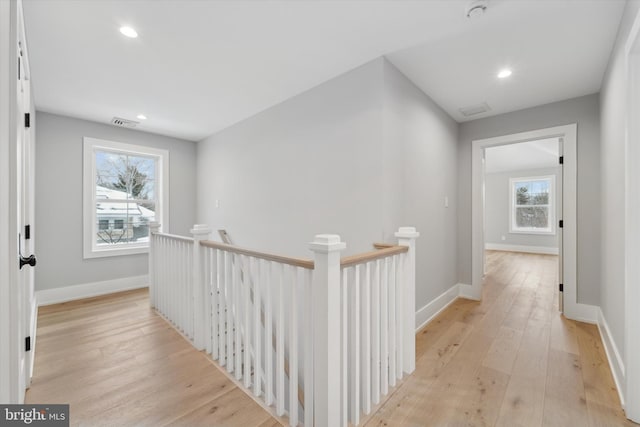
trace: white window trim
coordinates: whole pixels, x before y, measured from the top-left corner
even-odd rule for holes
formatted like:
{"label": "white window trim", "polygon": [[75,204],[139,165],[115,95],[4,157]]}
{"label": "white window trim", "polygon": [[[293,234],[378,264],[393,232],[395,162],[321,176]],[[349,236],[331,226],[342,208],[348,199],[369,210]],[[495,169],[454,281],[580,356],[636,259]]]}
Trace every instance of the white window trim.
{"label": "white window trim", "polygon": [[95,149],[114,150],[135,155],[148,155],[160,157],[157,165],[156,176],[161,182],[155,188],[160,209],[156,209],[156,221],[161,224],[161,230],[168,230],[169,214],[169,167],[169,152],[166,150],[143,146],[105,140],[88,137],[84,137],[83,148],[83,248],[84,259],[148,253],[148,243],[143,243],[139,245],[128,245],[124,247],[110,247],[98,248],[95,242],[93,230],[93,225],[96,221],[95,195],[96,187],[95,178],[96,174]]}
{"label": "white window trim", "polygon": [[[514,177],[509,179],[509,219],[509,233],[514,234],[545,235],[556,235],[555,218],[555,175],[543,175],[545,176],[521,177]],[[519,228],[515,227],[515,217],[516,213],[514,184],[518,182],[529,181],[541,181],[544,180],[550,180],[549,199],[548,207],[549,211],[549,227],[546,229],[535,229]]]}

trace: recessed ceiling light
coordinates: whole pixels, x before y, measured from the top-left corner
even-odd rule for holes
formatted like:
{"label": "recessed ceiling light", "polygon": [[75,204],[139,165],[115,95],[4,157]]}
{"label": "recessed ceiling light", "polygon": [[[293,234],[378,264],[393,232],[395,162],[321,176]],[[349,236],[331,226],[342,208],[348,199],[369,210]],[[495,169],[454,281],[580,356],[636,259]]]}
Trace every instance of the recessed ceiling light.
{"label": "recessed ceiling light", "polygon": [[145,120],[148,118],[145,116],[146,115],[140,114],[136,116],[137,118],[137,119],[141,120]]}
{"label": "recessed ceiling light", "polygon": [[131,38],[137,38],[138,36],[138,34],[136,30],[131,27],[125,26],[124,26],[119,29],[119,31],[125,36]]}
{"label": "recessed ceiling light", "polygon": [[512,70],[508,69],[503,69],[498,73],[497,77],[503,79],[508,77],[512,75]]}

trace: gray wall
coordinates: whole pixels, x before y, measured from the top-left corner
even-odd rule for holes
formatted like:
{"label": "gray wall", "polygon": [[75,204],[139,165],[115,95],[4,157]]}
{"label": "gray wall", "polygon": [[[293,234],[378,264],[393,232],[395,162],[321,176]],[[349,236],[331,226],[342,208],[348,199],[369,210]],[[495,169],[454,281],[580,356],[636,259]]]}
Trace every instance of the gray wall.
{"label": "gray wall", "polygon": [[458,278],[461,283],[471,283],[471,142],[474,140],[568,124],[577,123],[578,188],[577,201],[578,220],[577,228],[578,250],[577,256],[578,272],[577,284],[578,302],[600,306],[600,211],[598,207],[601,203],[600,180],[600,132],[599,99],[597,94],[586,96],[460,124],[458,154],[458,213]]}
{"label": "gray wall", "polygon": [[[552,235],[515,233],[510,233],[510,178],[516,178],[554,175],[556,182],[556,192],[553,199],[557,196],[557,188],[560,183],[559,168],[553,168],[533,169],[485,174],[485,243],[495,244],[558,248],[558,236],[554,220],[554,229],[556,233]],[[559,205],[556,201],[555,218],[558,218]],[[506,240],[501,240],[503,235]]]}
{"label": "gray wall", "polygon": [[[198,221],[219,228],[227,228],[235,244],[295,256],[312,257],[307,244],[317,233],[337,233],[347,242],[346,254],[368,251],[374,241],[393,240],[393,234],[400,225],[415,225],[422,234],[418,244],[418,285],[416,306],[420,307],[456,283],[455,244],[455,212],[457,124],[385,60],[381,58],[351,71],[220,132],[198,143]],[[452,206],[446,212],[442,202],[444,192],[449,192]]]}
{"label": "gray wall", "polygon": [[602,242],[601,246],[602,260],[600,299],[600,305],[620,354],[625,355],[624,329],[625,325],[625,273],[624,269],[625,253],[625,135],[628,91],[627,87],[624,52],[624,47],[637,12],[640,8],[640,1],[629,1],[626,6],[616,42],[603,83],[600,96],[601,108],[601,181],[602,195],[601,210]]}
{"label": "gray wall", "polygon": [[[385,162],[395,161],[397,168],[395,173],[384,179],[392,187],[389,191],[402,195],[402,213],[399,225],[415,225],[421,234],[417,242],[416,290],[416,308],[422,307],[457,283],[456,243],[457,225],[457,202],[456,197],[458,173],[456,161],[457,149],[458,124],[389,62],[385,61],[384,76],[385,112],[384,116],[385,134]],[[444,204],[448,197],[448,209]]]}
{"label": "gray wall", "polygon": [[37,139],[36,144],[37,171],[36,176],[36,225],[34,229],[38,262],[35,278],[36,290],[41,290],[147,274],[147,254],[88,259],[83,259],[83,222],[82,218],[83,182],[83,140],[85,136],[115,141],[155,147],[169,150],[170,202],[170,233],[187,234],[195,219],[195,179],[196,143],[42,112],[38,112],[36,118]]}

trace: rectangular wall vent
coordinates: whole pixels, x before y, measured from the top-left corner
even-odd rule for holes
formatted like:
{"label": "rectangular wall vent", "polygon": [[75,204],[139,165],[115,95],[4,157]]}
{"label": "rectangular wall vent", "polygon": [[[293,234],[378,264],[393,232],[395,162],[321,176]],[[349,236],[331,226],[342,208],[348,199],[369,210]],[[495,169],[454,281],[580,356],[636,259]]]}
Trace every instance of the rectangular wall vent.
{"label": "rectangular wall vent", "polygon": [[489,106],[485,101],[484,103],[472,106],[461,108],[458,110],[466,117],[467,117],[483,113],[492,110]]}
{"label": "rectangular wall vent", "polygon": [[121,118],[117,117],[113,117],[110,123],[113,125],[121,127],[132,128],[136,127],[139,123],[139,122],[131,120]]}

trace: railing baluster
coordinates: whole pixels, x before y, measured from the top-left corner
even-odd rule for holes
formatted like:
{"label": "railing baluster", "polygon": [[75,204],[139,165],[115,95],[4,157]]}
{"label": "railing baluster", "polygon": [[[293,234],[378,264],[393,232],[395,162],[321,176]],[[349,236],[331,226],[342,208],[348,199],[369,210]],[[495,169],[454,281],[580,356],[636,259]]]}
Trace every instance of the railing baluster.
{"label": "railing baluster", "polygon": [[207,277],[207,282],[208,286],[206,286],[207,293],[207,297],[211,303],[206,305],[210,308],[207,314],[207,321],[209,325],[207,332],[207,335],[209,343],[208,352],[211,353],[214,360],[218,360],[219,356],[218,337],[218,325],[219,295],[217,277],[217,264],[215,261],[215,254],[216,250],[210,249],[204,253],[205,254],[209,268],[209,274]]}
{"label": "railing baluster", "polygon": [[407,254],[401,254],[397,256],[396,269],[396,319],[397,323],[396,344],[397,351],[396,370],[396,378],[401,379],[403,375],[402,363],[403,359],[403,347],[402,342],[404,327],[404,319],[402,307],[403,303],[402,293],[403,285],[403,261],[406,255]]}
{"label": "railing baluster", "polygon": [[235,335],[234,339],[235,345],[235,359],[234,363],[236,380],[240,380],[242,377],[242,342],[241,338],[242,320],[242,314],[239,309],[242,299],[240,269],[240,256],[235,254],[232,258],[234,274],[233,286],[234,290],[234,305]]}
{"label": "railing baluster", "polygon": [[372,285],[372,350],[373,354],[372,365],[372,381],[373,385],[372,398],[373,404],[378,404],[380,401],[380,374],[381,370],[380,357],[380,295],[381,269],[381,265],[380,260],[375,260],[374,279]]}
{"label": "railing baluster", "polygon": [[349,340],[349,365],[350,397],[350,421],[355,425],[359,424],[360,408],[360,265],[355,265],[352,269],[349,268],[352,279],[348,290],[349,294],[349,313],[350,317],[349,322],[350,333]]}
{"label": "railing baluster", "polygon": [[214,262],[216,263],[216,277],[213,279],[218,283],[219,299],[219,306],[217,314],[218,318],[218,329],[217,333],[218,337],[218,354],[219,358],[218,363],[222,366],[226,366],[226,350],[225,346],[226,340],[226,319],[225,319],[227,308],[227,301],[225,281],[225,267],[223,261],[223,255],[220,250],[216,249]]}
{"label": "railing baluster", "polygon": [[277,302],[278,306],[277,327],[276,337],[277,341],[276,362],[276,385],[277,389],[276,396],[276,403],[277,407],[276,412],[278,416],[282,416],[284,413],[284,401],[285,397],[284,390],[284,316],[284,271],[284,264],[279,264],[279,276],[277,284],[278,288],[277,295],[278,295]]}
{"label": "railing baluster", "polygon": [[273,332],[272,303],[272,294],[273,290],[271,278],[272,268],[272,261],[260,261],[264,263],[262,271],[262,277],[264,281],[265,305],[265,326],[264,324],[265,338],[264,346],[265,352],[265,403],[270,407],[273,403],[273,354],[275,350],[273,347],[273,341],[274,337]]}
{"label": "railing baluster", "polygon": [[340,330],[341,338],[341,426],[347,426],[349,401],[348,390],[348,360],[347,356],[348,330],[348,319],[347,315],[348,299],[348,294],[347,290],[348,286],[348,267],[342,270],[342,277],[340,290],[341,294],[340,298],[341,304],[341,332]]}
{"label": "railing baluster", "polygon": [[304,424],[307,426],[313,426],[314,407],[313,404],[313,365],[314,361],[313,346],[313,312],[314,306],[312,296],[312,270],[304,270],[303,292],[305,303],[305,314],[303,317],[303,337],[305,345],[304,350]]}
{"label": "railing baluster", "polygon": [[383,262],[382,285],[380,294],[381,296],[381,394],[384,395],[388,394],[388,366],[389,362],[388,339],[388,282],[389,258],[384,258]]}
{"label": "railing baluster", "polygon": [[362,393],[362,405],[365,415],[371,412],[371,334],[371,270],[371,263],[367,262],[364,266],[365,270],[364,274],[365,278],[362,289]]}
{"label": "railing baluster", "polygon": [[396,328],[396,263],[396,257],[392,256],[389,265],[390,269],[389,274],[388,292],[389,298],[388,302],[389,316],[389,335],[388,339],[389,351],[389,364],[388,377],[389,385],[393,387],[396,385],[396,337],[397,333]]}
{"label": "railing baluster", "polygon": [[289,402],[289,417],[291,426],[297,426],[298,422],[298,339],[297,320],[298,308],[297,290],[298,274],[296,267],[290,267],[291,273],[290,301],[289,312]]}
{"label": "railing baluster", "polygon": [[225,251],[224,253],[225,273],[225,285],[227,292],[227,310],[226,314],[227,324],[226,330],[227,350],[227,372],[234,373],[234,341],[233,337],[234,329],[234,323],[233,312],[235,307],[234,292],[233,286],[234,282],[234,273],[232,267],[231,260],[233,255]]}
{"label": "railing baluster", "polygon": [[243,306],[242,304],[244,318],[243,323],[244,336],[243,343],[244,352],[243,356],[244,362],[244,387],[249,388],[251,384],[251,312],[250,289],[251,291],[250,258],[241,255],[240,259],[240,263],[243,273],[241,285],[243,289]]}
{"label": "railing baluster", "polygon": [[253,295],[253,310],[254,324],[253,331],[254,362],[253,391],[255,396],[260,396],[261,392],[261,369],[262,363],[261,340],[261,284],[262,286],[261,277],[260,260],[258,259],[252,258],[253,262],[252,262],[254,273],[250,278],[254,278],[255,280],[250,280],[249,283],[253,283],[254,294]]}

